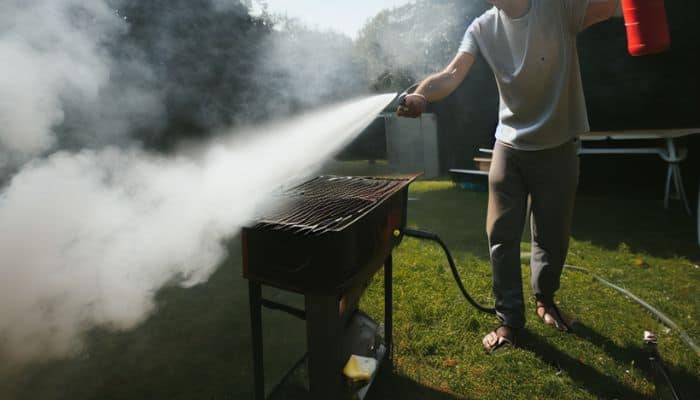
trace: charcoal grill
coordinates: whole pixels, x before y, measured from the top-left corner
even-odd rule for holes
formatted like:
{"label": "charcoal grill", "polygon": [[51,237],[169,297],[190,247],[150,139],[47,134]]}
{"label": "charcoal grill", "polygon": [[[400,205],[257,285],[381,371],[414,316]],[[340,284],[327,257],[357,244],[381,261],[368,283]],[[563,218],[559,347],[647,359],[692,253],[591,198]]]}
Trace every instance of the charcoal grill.
{"label": "charcoal grill", "polygon": [[[374,177],[320,176],[279,194],[276,205],[242,231],[243,276],[249,280],[249,289],[254,365],[255,399],[265,399],[261,315],[262,307],[280,310],[306,320],[308,377],[311,397],[315,399],[340,399],[344,394],[342,368],[352,351],[344,338],[349,321],[356,312],[361,295],[375,273],[384,265],[385,313],[383,346],[385,350],[383,358],[391,364],[392,336],[392,249],[401,242],[401,235],[395,235],[405,227],[408,186],[418,175],[397,177]],[[306,307],[302,310],[262,298],[261,289],[263,284],[304,295]]]}

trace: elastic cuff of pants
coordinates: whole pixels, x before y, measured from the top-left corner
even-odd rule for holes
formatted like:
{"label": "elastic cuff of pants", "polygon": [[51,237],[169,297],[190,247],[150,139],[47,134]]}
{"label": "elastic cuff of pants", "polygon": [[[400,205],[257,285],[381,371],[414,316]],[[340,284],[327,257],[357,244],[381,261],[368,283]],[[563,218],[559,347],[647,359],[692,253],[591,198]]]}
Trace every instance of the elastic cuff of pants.
{"label": "elastic cuff of pants", "polygon": [[524,318],[520,318],[508,317],[501,313],[497,312],[497,316],[499,320],[500,320],[502,324],[511,328],[518,329],[524,328],[525,324],[525,322]]}
{"label": "elastic cuff of pants", "polygon": [[535,294],[535,300],[543,303],[549,305],[554,303],[554,296],[552,295]]}

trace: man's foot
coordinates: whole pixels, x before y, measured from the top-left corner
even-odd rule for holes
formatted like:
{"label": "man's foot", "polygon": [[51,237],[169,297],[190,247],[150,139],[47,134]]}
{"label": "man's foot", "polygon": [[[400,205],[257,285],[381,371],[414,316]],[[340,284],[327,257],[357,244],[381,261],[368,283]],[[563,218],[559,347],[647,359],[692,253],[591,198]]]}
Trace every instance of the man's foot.
{"label": "man's foot", "polygon": [[502,325],[485,336],[482,341],[486,353],[490,354],[501,348],[508,347],[515,347],[516,343],[517,329]]}
{"label": "man's foot", "polygon": [[537,300],[537,309],[536,311],[538,316],[545,324],[550,325],[562,332],[574,332],[572,327],[575,321],[569,318],[560,311],[554,303],[547,303]]}

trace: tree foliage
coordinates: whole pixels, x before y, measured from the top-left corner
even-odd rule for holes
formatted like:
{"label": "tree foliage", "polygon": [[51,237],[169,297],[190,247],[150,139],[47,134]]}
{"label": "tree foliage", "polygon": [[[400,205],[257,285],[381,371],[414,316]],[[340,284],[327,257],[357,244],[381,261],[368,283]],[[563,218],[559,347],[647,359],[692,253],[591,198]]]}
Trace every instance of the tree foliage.
{"label": "tree foliage", "polygon": [[225,9],[216,8],[212,0],[118,0],[117,12],[129,22],[129,31],[117,51],[129,52],[143,58],[154,74],[152,84],[161,95],[165,106],[166,116],[162,132],[151,133],[157,142],[166,141],[170,138],[203,134],[213,128],[231,123],[233,116],[247,111],[248,95],[253,89],[247,77],[253,73],[260,43],[271,30],[270,21],[249,17],[247,8],[243,4],[235,2]]}
{"label": "tree foliage", "polygon": [[140,57],[154,73],[149,84],[162,95],[166,115],[163,127],[156,132],[138,133],[150,137],[150,142],[158,147],[172,144],[181,138],[202,136],[221,128],[275,118],[359,93],[369,86],[363,82],[362,70],[352,56],[352,40],[340,34],[311,29],[293,19],[264,12],[258,16],[250,16],[250,1],[228,0],[112,0],[119,15],[129,22],[129,29],[123,40],[116,43],[112,51],[127,57]]}

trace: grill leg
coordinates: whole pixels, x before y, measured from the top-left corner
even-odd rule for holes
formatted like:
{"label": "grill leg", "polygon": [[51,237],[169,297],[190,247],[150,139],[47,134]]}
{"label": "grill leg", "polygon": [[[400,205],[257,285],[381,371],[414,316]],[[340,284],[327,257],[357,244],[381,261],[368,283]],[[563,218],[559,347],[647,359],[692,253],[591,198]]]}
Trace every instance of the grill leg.
{"label": "grill leg", "polygon": [[339,299],[337,295],[318,295],[306,294],[305,299],[309,382],[312,399],[321,400],[340,399],[342,395],[343,384],[342,371],[345,360],[341,359],[342,355],[338,345],[339,340],[342,336],[342,325],[339,313]]}
{"label": "grill leg", "polygon": [[263,347],[262,338],[261,298],[261,285],[255,282],[249,281],[249,300],[251,324],[253,360],[254,386],[254,400],[265,400],[264,383]]}
{"label": "grill leg", "polygon": [[385,330],[385,340],[387,348],[387,360],[389,371],[393,371],[393,291],[392,287],[393,275],[393,258],[391,252],[385,261],[384,268],[384,279],[385,301],[385,324],[384,322]]}

